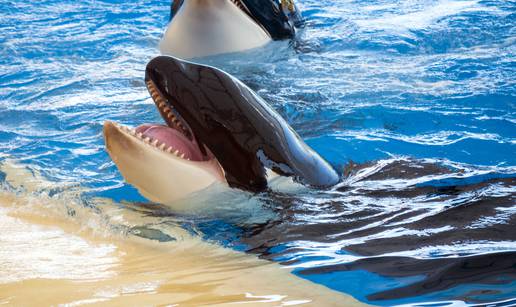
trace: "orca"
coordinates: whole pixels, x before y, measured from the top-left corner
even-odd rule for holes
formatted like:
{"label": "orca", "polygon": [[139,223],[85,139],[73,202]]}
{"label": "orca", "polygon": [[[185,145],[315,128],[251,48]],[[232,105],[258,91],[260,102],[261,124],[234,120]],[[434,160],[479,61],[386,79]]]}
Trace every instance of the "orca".
{"label": "orca", "polygon": [[215,183],[221,183],[230,187],[253,192],[260,192],[268,189],[269,170],[278,175],[290,177],[295,181],[315,188],[328,188],[339,182],[339,176],[329,163],[307,145],[284,119],[267,103],[252,90],[236,78],[217,68],[190,62],[169,56],[158,56],[147,64],[145,78],[147,88],[165,124],[145,124],[133,129],[113,122],[104,123],[104,135],[107,151],[125,179],[139,190],[141,194],[152,201],[167,204],[201,190]]}
{"label": "orca", "polygon": [[292,0],[232,0],[173,0],[171,7],[171,20],[159,44],[160,52],[165,55],[171,55],[187,59],[247,50],[263,46],[273,40],[292,38],[296,31],[296,27],[300,27],[303,23],[299,10]]}

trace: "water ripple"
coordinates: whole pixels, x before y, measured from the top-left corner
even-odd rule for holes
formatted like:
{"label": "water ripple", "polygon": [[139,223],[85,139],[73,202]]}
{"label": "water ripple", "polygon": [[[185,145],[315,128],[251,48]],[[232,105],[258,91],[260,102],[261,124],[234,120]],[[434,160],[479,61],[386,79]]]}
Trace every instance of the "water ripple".
{"label": "water ripple", "polygon": [[[170,227],[180,225],[194,235],[294,267],[298,275],[373,304],[388,305],[440,301],[444,304],[495,302],[515,297],[514,272],[515,231],[516,119],[514,96],[516,89],[514,1],[440,0],[388,1],[298,0],[308,24],[292,42],[275,42],[263,48],[239,54],[199,59],[236,75],[269,101],[316,150],[342,173],[342,183],[327,192],[295,187],[293,191],[273,191],[255,196],[233,191],[190,202],[191,214],[174,212],[155,205],[149,210],[141,196],[123,180],[103,149],[102,122],[109,119],[130,125],[161,121],[143,84],[145,63],[159,52],[156,47],[168,19],[169,3],[147,0],[138,3],[83,0],[73,2],[44,0],[36,3],[10,2],[0,5],[0,161],[13,157],[34,171],[62,184],[62,190],[77,184],[86,190],[81,201],[100,196],[124,202],[132,210],[143,210],[150,222],[135,230],[149,239],[156,239]],[[462,270],[475,263],[478,270]]]}

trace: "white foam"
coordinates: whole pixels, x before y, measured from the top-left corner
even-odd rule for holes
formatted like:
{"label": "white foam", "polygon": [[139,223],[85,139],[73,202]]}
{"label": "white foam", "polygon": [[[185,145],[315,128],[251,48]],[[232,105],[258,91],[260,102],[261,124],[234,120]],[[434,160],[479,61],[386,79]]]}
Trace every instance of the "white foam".
{"label": "white foam", "polygon": [[477,11],[485,9],[478,5],[478,1],[454,1],[444,0],[436,3],[432,1],[425,1],[425,3],[421,5],[414,5],[414,1],[409,1],[411,8],[415,6],[418,10],[406,12],[403,8],[397,10],[406,14],[399,14],[387,13],[376,19],[371,19],[357,20],[355,21],[359,26],[364,27],[378,29],[387,29],[396,31],[405,30],[423,29],[437,22],[441,19],[450,16],[469,11]]}

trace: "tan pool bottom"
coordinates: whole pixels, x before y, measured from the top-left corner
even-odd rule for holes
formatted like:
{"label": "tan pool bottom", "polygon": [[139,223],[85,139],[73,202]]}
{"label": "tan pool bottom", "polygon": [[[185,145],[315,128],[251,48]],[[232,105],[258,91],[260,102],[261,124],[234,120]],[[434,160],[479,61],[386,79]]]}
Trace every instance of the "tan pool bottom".
{"label": "tan pool bottom", "polygon": [[[106,216],[109,216],[109,225],[118,220],[128,224],[134,223],[135,217],[122,207],[105,204],[102,209],[110,214],[99,215],[90,209],[80,209],[71,218],[63,208],[70,207],[70,200],[31,193],[23,194],[10,192],[0,189],[0,305],[27,306],[70,306],[91,305],[142,306],[190,306],[242,304],[249,306],[355,306],[362,305],[351,297],[299,278],[290,273],[285,267],[209,243],[184,233],[177,233],[178,241],[166,243],[154,242],[116,231],[111,227],[106,227]],[[11,182],[16,183],[16,178],[11,174]],[[22,182],[30,184],[25,178]]]}

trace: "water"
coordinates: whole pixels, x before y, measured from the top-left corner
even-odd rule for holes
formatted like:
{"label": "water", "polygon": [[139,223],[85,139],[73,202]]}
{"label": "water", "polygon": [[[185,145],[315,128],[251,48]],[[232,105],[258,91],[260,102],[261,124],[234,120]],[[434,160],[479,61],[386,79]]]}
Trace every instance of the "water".
{"label": "water", "polygon": [[[160,234],[170,225],[177,225],[200,238],[284,264],[299,276],[374,305],[421,304],[440,301],[439,306],[496,302],[501,306],[513,305],[516,294],[516,169],[515,54],[516,48],[515,3],[510,1],[440,1],[418,0],[393,3],[386,1],[303,1],[298,2],[308,23],[293,42],[276,42],[264,48],[242,54],[201,59],[235,74],[273,105],[307,142],[343,174],[343,183],[328,192],[304,188],[254,195],[238,192],[225,192],[210,201],[200,195],[191,199],[191,209],[180,212],[164,208],[143,211],[151,218],[133,230],[149,240],[172,240]],[[13,159],[59,185],[46,192],[58,195],[80,185],[80,201],[87,206],[96,197],[108,198],[136,211],[149,207],[141,196],[124,182],[104,150],[101,130],[104,119],[131,125],[161,121],[143,84],[144,64],[158,53],[156,46],[168,20],[168,1],[147,1],[136,3],[97,1],[38,1],[38,3],[0,3],[0,71],[0,160]]]}
{"label": "water", "polygon": [[[193,236],[179,226],[168,223],[167,227],[155,229],[160,224],[154,216],[141,214],[142,206],[133,211],[130,205],[121,206],[105,198],[90,198],[85,206],[77,196],[80,191],[72,187],[58,194],[50,195],[41,191],[55,188],[61,184],[47,181],[36,172],[30,172],[23,166],[5,160],[0,166],[5,182],[17,191],[1,190],[0,198],[0,304],[11,306],[76,306],[87,305],[118,306],[167,305],[205,306],[234,304],[260,306],[289,306],[309,303],[320,306],[359,306],[354,299],[297,277],[275,263],[203,241],[199,236]],[[162,240],[172,237],[176,240]],[[155,208],[148,208],[155,213]]]}

